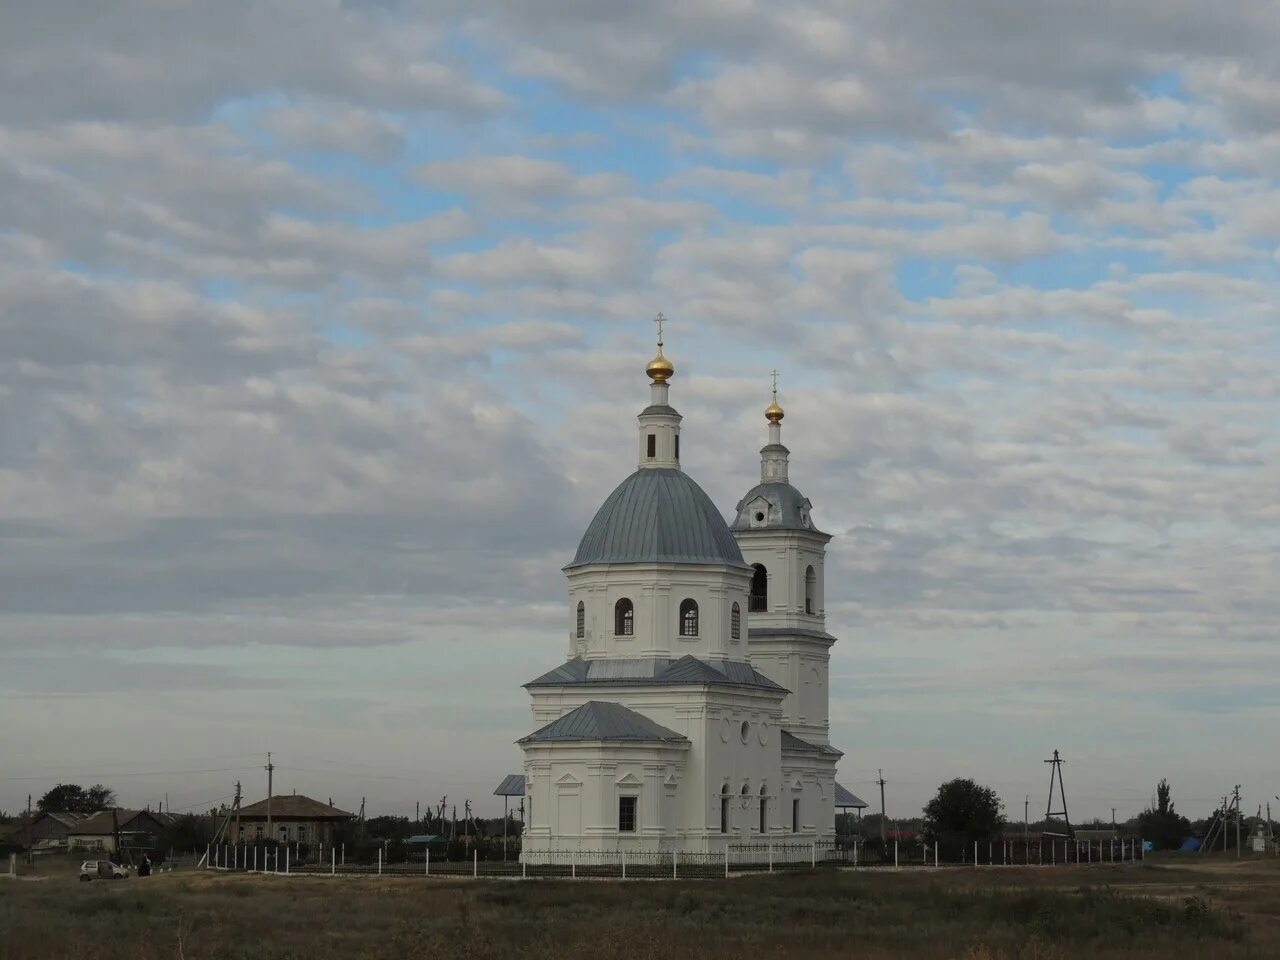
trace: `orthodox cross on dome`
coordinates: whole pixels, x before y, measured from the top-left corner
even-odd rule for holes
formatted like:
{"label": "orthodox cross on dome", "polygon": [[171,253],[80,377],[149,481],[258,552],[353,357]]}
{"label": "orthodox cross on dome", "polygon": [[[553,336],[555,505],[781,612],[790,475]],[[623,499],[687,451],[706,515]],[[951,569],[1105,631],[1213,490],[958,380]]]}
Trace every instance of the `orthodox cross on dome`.
{"label": "orthodox cross on dome", "polygon": [[668,320],[660,310],[653,321],[657,324],[658,331],[657,338],[657,344],[660,352],[664,343],[663,338],[663,324]]}
{"label": "orthodox cross on dome", "polygon": [[[777,425],[785,415],[782,407],[777,403],[777,388],[778,372],[775,368],[771,373],[772,391],[772,400],[765,412],[766,419],[773,425]],[[777,438],[773,438],[773,442],[778,442]]]}

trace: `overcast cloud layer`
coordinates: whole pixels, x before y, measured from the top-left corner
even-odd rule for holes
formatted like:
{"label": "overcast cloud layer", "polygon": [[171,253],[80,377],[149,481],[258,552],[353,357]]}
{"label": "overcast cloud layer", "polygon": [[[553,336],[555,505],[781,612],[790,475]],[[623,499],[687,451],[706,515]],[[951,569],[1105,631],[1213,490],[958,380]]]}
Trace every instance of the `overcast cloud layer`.
{"label": "overcast cloud layer", "polygon": [[892,814],[913,815],[942,778],[967,774],[997,787],[1015,816],[1044,802],[1044,756],[1063,750],[1073,814],[1132,816],[1166,775],[1183,812],[1200,816],[1237,781],[1250,808],[1280,787],[1275,753],[1255,746],[1280,716],[1280,460],[1280,185],[1280,5],[1266,0],[970,3],[699,0],[469,4],[255,1],[96,4],[17,0],[0,29],[0,808],[15,809],[59,779],[113,783],[124,801],[203,809],[242,779],[251,800],[263,794],[265,751],[278,762],[277,785],[373,812],[412,812],[414,800],[472,796],[485,812],[530,723],[523,683],[562,659],[567,616],[560,570],[597,505],[631,468],[654,312],[666,312],[689,469],[727,514],[757,475],[769,370],[779,368],[793,476],[835,538],[828,573],[833,739],[846,752],[839,779],[864,796],[883,767]]}

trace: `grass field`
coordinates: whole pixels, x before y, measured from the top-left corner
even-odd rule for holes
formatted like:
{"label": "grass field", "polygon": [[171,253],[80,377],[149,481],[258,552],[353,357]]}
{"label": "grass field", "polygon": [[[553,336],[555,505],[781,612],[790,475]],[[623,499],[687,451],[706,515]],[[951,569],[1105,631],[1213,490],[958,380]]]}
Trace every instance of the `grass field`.
{"label": "grass field", "polygon": [[1080,868],[882,872],[825,871],[698,882],[631,882],[285,878],[188,872],[81,885],[70,870],[40,880],[0,881],[0,960],[50,960],[54,958],[409,958],[744,958],[1037,958],[1268,958],[1280,955],[1280,864],[1268,862]]}

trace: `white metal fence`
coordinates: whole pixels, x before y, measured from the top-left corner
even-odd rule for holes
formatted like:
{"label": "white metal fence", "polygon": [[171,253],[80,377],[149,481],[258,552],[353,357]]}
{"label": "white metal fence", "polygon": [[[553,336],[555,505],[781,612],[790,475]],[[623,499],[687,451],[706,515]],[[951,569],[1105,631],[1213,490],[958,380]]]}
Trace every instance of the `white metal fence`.
{"label": "white metal fence", "polygon": [[677,851],[524,851],[519,861],[481,860],[477,851],[467,860],[447,860],[427,853],[422,861],[389,863],[384,861],[381,849],[372,863],[351,863],[336,849],[329,850],[328,864],[321,860],[295,861],[288,846],[210,845],[201,864],[218,871],[288,875],[339,875],[548,878],[679,879],[726,877],[732,874],[810,869],[826,866],[870,868],[901,867],[1007,867],[1085,865],[1140,861],[1143,857],[1141,840],[1116,839],[1109,841],[1075,841],[1064,839],[1036,841],[995,841],[966,845],[959,856],[943,857],[938,844],[891,842],[883,852],[877,843],[869,855],[859,844],[763,842],[728,845],[723,852],[693,853]]}

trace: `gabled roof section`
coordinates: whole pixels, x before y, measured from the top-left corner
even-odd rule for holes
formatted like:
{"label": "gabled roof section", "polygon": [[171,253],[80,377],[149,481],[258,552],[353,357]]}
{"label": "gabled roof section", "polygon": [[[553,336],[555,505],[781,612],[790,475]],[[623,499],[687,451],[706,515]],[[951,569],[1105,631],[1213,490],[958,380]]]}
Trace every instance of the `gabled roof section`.
{"label": "gabled roof section", "polygon": [[661,742],[675,744],[688,744],[687,738],[620,704],[604,701],[590,701],[516,742],[521,744],[532,743],[581,741],[608,741]]}
{"label": "gabled roof section", "polygon": [[107,836],[113,834],[117,827],[124,832],[136,832],[137,826],[134,822],[145,816],[162,827],[173,823],[172,815],[155,811],[118,808],[113,811],[109,810],[100,811],[76,822],[69,827],[69,834],[79,836]]}
{"label": "gabled roof section", "polygon": [[668,686],[695,685],[747,687],[782,692],[787,690],[745,662],[701,660],[691,654],[680,658],[624,658],[589,660],[574,658],[524,685],[534,687],[587,684]]}
{"label": "gabled roof section", "polygon": [[782,751],[796,753],[807,753],[834,756],[843,756],[843,752],[829,745],[814,744],[795,736],[784,729],[781,733],[780,743]]}
{"label": "gabled roof section", "polygon": [[[271,815],[273,819],[285,818],[330,819],[351,819],[354,815],[304,795],[290,794],[271,797]],[[267,817],[267,802],[265,799],[240,809],[240,817]]]}

